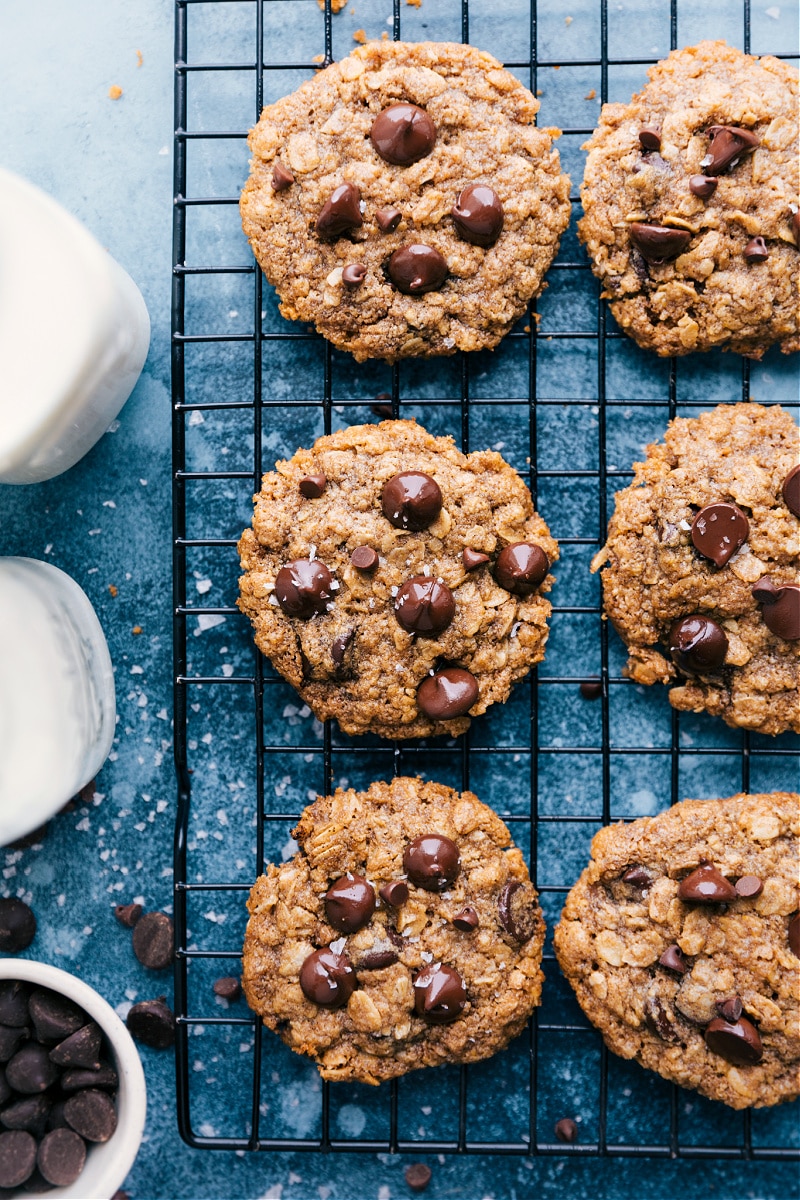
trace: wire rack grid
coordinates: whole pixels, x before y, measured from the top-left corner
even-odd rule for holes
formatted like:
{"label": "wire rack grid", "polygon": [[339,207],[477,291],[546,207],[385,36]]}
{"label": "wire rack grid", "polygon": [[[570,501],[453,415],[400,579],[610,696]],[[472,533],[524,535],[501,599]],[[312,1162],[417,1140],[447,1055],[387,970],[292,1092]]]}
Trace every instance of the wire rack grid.
{"label": "wire rack grid", "polygon": [[[229,93],[250,95],[249,118],[334,56],[337,15],[309,0],[176,0],[172,382],[173,428],[175,747],[178,787],[175,857],[177,1088],[180,1133],[192,1146],[223,1149],[349,1150],[736,1158],[800,1158],[798,1134],[784,1114],[734,1113],[695,1098],[607,1054],[549,961],[544,1007],[515,1046],[488,1065],[437,1070],[434,1080],[409,1077],[375,1091],[322,1084],[241,1006],[216,1007],[209,981],[238,970],[245,897],[256,874],[277,854],[306,797],[293,781],[298,767],[311,796],[348,777],[365,783],[386,773],[428,773],[494,802],[526,850],[551,928],[598,826],[697,794],[700,775],[726,778],[731,790],[788,786],[797,769],[797,742],[738,734],[672,711],[662,700],[639,696],[621,674],[622,654],[600,618],[599,592],[586,567],[603,539],[613,490],[630,475],[624,447],[656,437],[669,417],[751,394],[751,364],[714,360],[712,373],[674,361],[656,366],[621,335],[601,303],[586,258],[569,233],[548,278],[556,304],[519,323],[487,368],[485,356],[456,356],[432,386],[412,367],[359,368],[314,335],[282,321],[253,261],[216,263],[198,251],[210,231],[235,213],[238,195],[219,190],[213,171],[197,169],[210,185],[191,195],[189,163],[225,144],[246,172],[246,128],[214,127],[213,104],[201,109],[214,81],[227,77]],[[466,450],[501,426],[508,429],[519,467],[546,519],[584,488],[575,519],[556,530],[562,550],[548,661],[531,682],[518,688],[503,719],[487,717],[458,742],[381,744],[374,739],[347,739],[329,724],[317,726],[252,647],[248,628],[236,609],[236,526],[220,514],[244,510],[277,456],[338,425],[368,419],[379,386],[392,415],[416,415],[436,432],[453,432]],[[554,54],[553,20],[570,25],[558,0],[513,4],[511,54],[486,40],[496,15],[487,1],[435,2],[448,12],[445,36],[494,49],[532,90],[547,92],[561,67],[596,85],[587,97],[603,102],[662,55],[618,53],[610,43],[629,45],[608,0],[570,6],[589,15],[596,51],[569,57]],[[225,29],[228,15],[243,16],[251,53],[225,61],[189,56],[194,34],[211,11]],[[435,22],[393,0],[389,34],[419,40],[439,33]],[[275,23],[303,21],[319,53],[281,59]],[[750,3],[722,5],[740,46],[751,49]],[[677,0],[660,5],[670,49],[687,40]],[[627,736],[630,699],[655,708],[650,734]],[[553,1138],[553,1119],[583,1113],[579,1142],[566,1147]],[[597,119],[563,127],[562,154],[567,161]],[[220,306],[238,294],[252,323],[231,329]],[[214,647],[236,661],[221,668],[205,641],[221,630],[235,646]],[[226,1065],[224,1080],[207,1074],[198,1046]],[[599,678],[603,694],[595,703],[580,697],[579,684]],[[230,469],[227,444],[241,436],[242,469]],[[197,297],[205,294],[213,325],[199,330]],[[227,773],[208,757],[213,737],[223,744]],[[219,794],[236,792],[239,817],[219,808]],[[551,454],[559,423],[568,427],[561,459]],[[557,633],[565,627],[592,646],[584,652]],[[634,382],[619,383],[620,365],[632,354]],[[775,366],[758,376],[761,388],[784,379]],[[205,577],[215,570],[227,580],[218,598]],[[217,439],[195,445],[200,425],[215,426]],[[219,821],[211,837],[201,828],[211,808]],[[514,778],[514,798],[504,804],[502,782]],[[616,803],[617,792],[635,797],[628,811]],[[517,372],[507,387],[503,354]],[[204,52],[214,39],[201,32],[197,42]],[[190,128],[190,113],[203,110],[198,128]],[[576,796],[562,802],[570,779]],[[553,381],[566,370],[565,390]]]}

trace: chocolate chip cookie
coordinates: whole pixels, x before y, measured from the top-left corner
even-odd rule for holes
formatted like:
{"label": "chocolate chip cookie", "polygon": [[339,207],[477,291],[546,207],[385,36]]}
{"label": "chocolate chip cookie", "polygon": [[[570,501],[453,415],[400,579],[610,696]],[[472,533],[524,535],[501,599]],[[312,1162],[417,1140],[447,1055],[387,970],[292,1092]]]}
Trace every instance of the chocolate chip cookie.
{"label": "chocolate chip cookie", "polygon": [[334,716],[347,734],[373,732],[390,739],[460,733],[492,703],[506,701],[512,685],[543,658],[551,606],[545,595],[554,580],[548,571],[559,551],[519,475],[494,451],[461,454],[450,437],[433,437],[413,421],[387,421],[380,424],[351,427],[322,438],[265,476],[255,503],[253,526],[238,543],[243,570],[239,606],[253,622],[257,644],[321,720]]}
{"label": "chocolate chip cookie", "polygon": [[634,464],[634,483],[617,494],[606,545],[594,559],[592,570],[601,568],[605,610],[630,651],[625,673],[640,684],[671,683],[670,702],[676,709],[720,715],[727,724],[770,734],[800,729],[800,435],[790,415],[779,408],[743,403],[718,407],[696,418],[679,418],[670,423],[663,442],[648,446],[646,462]]}
{"label": "chocolate chip cookie", "polygon": [[775,342],[785,352],[800,350],[800,236],[798,154],[798,69],[773,57],[754,58],[720,42],[705,42],[673,53],[650,70],[650,83],[627,104],[604,104],[600,125],[586,145],[589,151],[581,194],[585,214],[578,226],[616,321],[642,346],[666,357],[719,347],[757,359]]}
{"label": "chocolate chip cookie", "polygon": [[557,959],[588,1018],[598,1027],[610,1049],[681,1085],[737,1108],[768,1106],[800,1095],[800,891],[798,887],[800,795],[778,793],[679,803],[661,815],[603,828],[592,841],[592,860],[570,893],[554,936]]}
{"label": "chocolate chip cookie", "polygon": [[522,855],[499,817],[468,791],[460,794],[440,784],[404,777],[373,783],[365,793],[341,789],[306,808],[293,834],[300,846],[295,857],[256,880],[248,902],[250,915],[243,952],[243,986],[249,1005],[293,1050],[314,1058],[324,1079],[378,1083],[421,1067],[483,1059],[497,1052],[521,1031],[540,999],[544,924]]}
{"label": "chocolate chip cookie", "polygon": [[240,199],[243,227],[265,275],[278,291],[283,316],[315,324],[320,334],[358,359],[443,355],[494,347],[538,294],[570,215],[569,185],[552,142],[558,131],[535,128],[538,100],[491,55],[461,44],[377,42],[366,44],[304,83],[295,93],[266,108],[250,136],[251,174]]}

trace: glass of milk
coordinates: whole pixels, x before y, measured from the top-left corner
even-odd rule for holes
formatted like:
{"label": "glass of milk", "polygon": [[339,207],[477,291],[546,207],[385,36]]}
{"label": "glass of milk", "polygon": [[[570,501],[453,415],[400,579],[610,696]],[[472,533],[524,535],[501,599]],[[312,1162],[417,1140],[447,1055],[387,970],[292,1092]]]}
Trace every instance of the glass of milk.
{"label": "glass of milk", "polygon": [[38,828],[95,777],[111,749],[116,720],[115,687],[109,651],[100,623],[86,594],[67,574],[47,563],[21,557],[0,557],[0,847]]}

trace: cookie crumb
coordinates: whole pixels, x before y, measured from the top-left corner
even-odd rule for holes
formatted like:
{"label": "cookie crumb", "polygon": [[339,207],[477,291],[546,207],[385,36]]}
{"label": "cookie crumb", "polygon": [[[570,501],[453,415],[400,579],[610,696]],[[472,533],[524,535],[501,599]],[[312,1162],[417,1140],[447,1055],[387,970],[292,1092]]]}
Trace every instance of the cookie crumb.
{"label": "cookie crumb", "polygon": [[406,4],[413,7],[420,8],[422,5],[422,0],[406,0]]}
{"label": "cookie crumb", "polygon": [[311,61],[315,63],[320,63],[324,62],[324,54],[318,54],[313,56]]}
{"label": "cookie crumb", "polygon": [[143,632],[142,627],[136,624],[131,630],[132,634],[138,636]]}
{"label": "cookie crumb", "polygon": [[365,44],[368,39],[365,31],[360,28],[353,33],[353,40],[361,44]]}
{"label": "cookie crumb", "polygon": [[117,100],[122,97],[123,93],[123,89],[117,85],[112,85],[109,89],[108,93],[108,97],[112,100]]}
{"label": "cookie crumb", "polygon": [[137,60],[137,68],[140,68],[143,64],[143,55],[142,51],[137,49],[135,52]]}
{"label": "cookie crumb", "polygon": [[584,97],[585,100],[594,100],[596,97],[596,91],[593,87]]}
{"label": "cookie crumb", "polygon": [[118,594],[118,588],[113,584],[108,585],[108,590],[112,598],[116,598]]}
{"label": "cookie crumb", "polygon": [[565,26],[569,27],[572,23],[573,21],[573,17],[571,16],[566,16],[564,20]]}
{"label": "cookie crumb", "polygon": [[[335,14],[341,11],[347,5],[347,0],[331,0],[331,11]],[[325,7],[325,0],[317,0],[319,8],[324,11]]]}

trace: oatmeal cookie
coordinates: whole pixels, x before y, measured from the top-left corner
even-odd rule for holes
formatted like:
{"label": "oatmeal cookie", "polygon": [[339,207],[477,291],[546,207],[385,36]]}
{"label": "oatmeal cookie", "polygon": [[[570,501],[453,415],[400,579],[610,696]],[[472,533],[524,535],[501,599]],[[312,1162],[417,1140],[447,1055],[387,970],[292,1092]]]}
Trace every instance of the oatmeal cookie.
{"label": "oatmeal cookie", "polygon": [[555,937],[556,956],[587,1017],[600,1030],[609,1048],[674,1082],[737,1108],[769,1106],[800,1095],[800,893],[798,887],[800,795],[739,795],[723,800],[688,800],[655,817],[605,827],[593,839],[591,862],[569,894]]}
{"label": "oatmeal cookie", "polygon": [[296,855],[258,879],[248,900],[249,918],[243,953],[243,985],[249,1005],[293,1050],[314,1058],[324,1079],[378,1083],[421,1067],[483,1059],[497,1052],[522,1030],[541,996],[544,923],[524,860],[501,819],[470,792],[460,794],[440,784],[404,777],[373,783],[365,793],[341,789],[306,808],[293,834],[300,846]]}
{"label": "oatmeal cookie", "polygon": [[670,423],[663,442],[648,446],[646,462],[634,464],[634,483],[618,493],[606,544],[593,561],[592,570],[604,567],[602,576],[605,610],[630,651],[625,673],[640,684],[671,683],[670,702],[676,709],[720,715],[727,724],[770,734],[800,730],[800,437],[791,416],[780,408],[741,403],[720,406],[695,418],[678,418]]}
{"label": "oatmeal cookie", "polygon": [[314,323],[321,334],[359,360],[449,354],[495,347],[538,293],[570,217],[569,178],[562,173],[552,141],[559,131],[535,128],[538,100],[491,55],[462,44],[374,41],[316,74],[293,94],[266,108],[250,136],[251,174],[240,199],[243,226],[261,268],[278,292],[284,317]]}
{"label": "oatmeal cookie", "polygon": [[545,595],[554,580],[548,571],[559,551],[519,475],[494,451],[461,454],[450,437],[433,437],[411,420],[351,427],[322,438],[263,477],[262,491],[256,496],[253,526],[238,543],[243,570],[239,606],[253,622],[257,644],[321,720],[334,717],[348,734],[372,732],[391,739],[460,733],[492,703],[506,701],[512,685],[543,658],[551,606]]}
{"label": "oatmeal cookie", "polygon": [[720,347],[757,359],[775,342],[785,352],[800,350],[800,244],[797,68],[773,57],[753,58],[721,42],[706,42],[674,52],[650,70],[650,83],[627,104],[604,104],[600,124],[585,147],[589,152],[581,193],[584,215],[578,227],[617,323],[641,345],[667,357]]}

